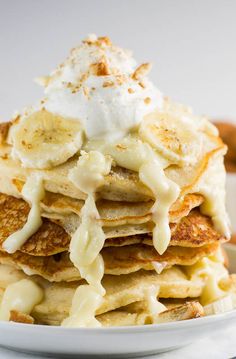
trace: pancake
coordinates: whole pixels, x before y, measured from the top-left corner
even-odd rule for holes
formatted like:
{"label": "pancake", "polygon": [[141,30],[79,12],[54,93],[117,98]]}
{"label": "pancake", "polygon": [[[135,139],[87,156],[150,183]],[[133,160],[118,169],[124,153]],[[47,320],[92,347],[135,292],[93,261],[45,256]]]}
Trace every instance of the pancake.
{"label": "pancake", "polygon": [[[216,242],[224,242],[226,239],[219,235],[219,233],[213,229],[213,224],[209,217],[203,215],[197,210],[192,210],[187,216],[182,218],[179,223],[175,224],[171,223],[170,225],[172,234],[171,239],[169,246],[197,247],[209,244]],[[113,238],[107,238],[105,245],[108,246],[120,246],[138,243],[152,245],[152,240],[151,235],[145,235],[135,235],[127,237]]]}
{"label": "pancake", "polygon": [[[60,325],[61,321],[66,317],[68,308],[68,294],[71,300],[72,296],[71,292],[73,286],[65,286],[64,283],[60,289],[58,285],[51,287],[46,291],[47,295],[42,305],[38,305],[33,315],[40,324],[55,325]],[[152,319],[145,306],[145,301],[141,301],[137,302],[134,302],[114,310],[106,312],[103,314],[97,315],[97,319],[106,327],[113,326],[142,325],[152,323]],[[160,299],[159,301],[168,309],[159,314],[155,321],[157,323],[162,323],[197,318],[204,315],[204,310],[198,301],[198,298],[194,297]],[[163,271],[162,288],[164,288],[164,280],[166,280],[165,286],[165,290],[167,290],[171,282],[170,278],[172,275],[173,285],[175,285],[177,281],[184,289],[184,275],[177,269],[172,268],[171,270]],[[222,279],[220,283],[222,289],[232,292],[230,293],[236,293],[236,284],[235,275],[232,275],[227,278]],[[166,283],[169,279],[169,285]],[[56,306],[52,304],[56,302]],[[0,289],[0,296],[1,294],[1,287]]]}
{"label": "pancake", "polygon": [[[134,202],[147,201],[154,198],[152,192],[140,181],[136,172],[115,165],[105,178],[105,182],[97,191],[97,197],[114,201],[121,201]],[[196,163],[185,166],[171,165],[165,170],[166,174],[170,179],[175,181],[181,188],[181,195],[196,192],[194,189],[204,174],[211,160],[213,160],[218,156],[222,157],[226,150],[225,146],[219,137],[210,135],[202,147],[202,158]],[[84,193],[78,190],[68,178],[69,171],[76,166],[78,158],[75,156],[63,164],[48,170],[43,170],[44,186],[47,191],[64,195],[72,198],[84,200],[86,197]],[[13,180],[23,181],[23,184],[31,174],[37,172],[37,170],[22,167],[20,162],[10,157],[11,147],[7,146],[1,145],[0,152],[0,177],[6,181]]]}
{"label": "pancake", "polygon": [[81,278],[79,271],[72,264],[67,253],[46,257],[36,257],[25,254],[19,251],[15,253],[10,255],[4,252],[0,252],[0,264],[6,265],[22,271],[29,276],[38,275],[47,280],[52,282],[71,281],[80,280]]}
{"label": "pancake", "polygon": [[[200,298],[189,297],[187,298],[161,298],[161,303],[168,309],[170,309],[183,306],[187,301],[187,303],[194,302],[199,302]],[[148,302],[144,300],[144,301],[135,302],[128,305],[124,307],[119,309],[119,311],[124,311],[127,313],[140,313],[147,312],[148,310]]]}
{"label": "pancake", "polygon": [[[97,195],[102,198],[115,201],[128,201],[133,202],[146,201],[153,197],[149,189],[140,182],[136,173],[132,171],[116,166],[112,170],[106,178],[106,185],[101,187]],[[65,163],[49,170],[43,170],[44,178],[44,185],[46,190],[50,192],[57,193],[73,198],[85,200],[86,196],[85,194],[76,188],[68,178],[68,174],[69,170],[75,167],[78,160],[78,155],[70,159]],[[22,167],[19,161],[15,160],[10,157],[11,147],[2,145],[0,148],[0,168],[1,178],[18,180],[24,183],[26,180],[36,170]]]}
{"label": "pancake", "polygon": [[[106,238],[116,238],[124,236],[128,236],[132,235],[148,233],[152,232],[153,228],[153,223],[151,222],[141,224],[130,224],[118,226],[106,227],[102,227],[105,234]],[[51,220],[50,221],[55,223],[64,228],[67,233],[71,236],[73,235],[80,224],[80,219],[77,215],[73,214],[61,216],[57,214],[45,214],[45,213],[41,215]],[[98,219],[97,222],[101,222]]]}
{"label": "pancake", "polygon": [[[153,318],[147,313],[137,313],[119,309],[114,311],[103,314],[97,317],[104,327],[118,326],[129,326],[150,324],[153,323]],[[198,318],[204,315],[204,311],[202,307],[199,302],[195,301],[186,302],[174,308],[168,309],[158,314],[156,318],[155,323],[163,323],[176,321],[180,321],[189,319]],[[163,301],[160,302],[163,303]],[[56,324],[59,325],[59,323]]]}
{"label": "pancake", "polygon": [[[221,236],[218,232],[214,230],[210,219],[196,211],[176,224],[170,225],[172,237],[171,236],[170,246],[197,247],[217,242],[224,242],[225,238]],[[55,223],[55,232],[54,229],[54,223],[45,220],[44,224],[36,234],[35,234],[24,244],[20,250],[25,253],[32,255],[42,256],[49,256],[69,249],[70,237],[65,231],[62,234],[62,228]],[[122,246],[132,243],[130,244],[142,243],[152,245],[152,236],[145,234],[150,232],[145,226],[146,230],[142,231],[143,227],[135,226],[131,228],[126,226],[121,228],[119,227],[114,231],[110,231],[105,228],[104,229],[107,239],[105,242],[105,247],[110,246]],[[145,235],[136,235],[137,232],[143,234]],[[133,230],[134,232],[131,236],[130,234]]]}
{"label": "pancake", "polygon": [[[137,203],[119,202],[100,200],[97,203],[98,210],[101,217],[99,221],[103,226],[107,238],[110,238],[133,235],[151,232],[153,228],[151,209],[153,205],[153,201]],[[75,200],[70,205],[71,199],[63,196],[47,193],[42,205],[43,209],[42,216],[48,218],[62,226],[71,236],[78,227],[80,223],[79,213],[80,214],[81,203]],[[170,209],[169,220],[171,223],[175,223],[185,216],[187,216],[192,209],[199,206],[203,203],[203,196],[196,194],[191,194],[177,200]],[[69,208],[71,209],[71,213],[67,213]],[[44,206],[46,202],[47,207]]]}
{"label": "pancake", "polygon": [[[25,224],[29,212],[29,208],[28,204],[24,201],[11,196],[0,194],[0,246],[8,236],[21,228]],[[62,251],[65,247],[67,248],[69,244],[70,238],[61,227],[54,223],[46,219],[45,219],[42,226],[40,228],[32,237],[27,243],[28,248],[28,252],[33,252],[37,255],[38,252],[43,253],[48,252],[46,253],[54,252],[56,247],[56,252]]]}
{"label": "pancake", "polygon": [[153,266],[153,262],[164,263],[168,266],[175,265],[191,265],[197,262],[201,258],[215,253],[220,246],[216,243],[196,248],[189,248],[174,246],[169,247],[161,256],[156,251],[154,247],[146,245],[132,245],[124,247],[108,247],[103,249],[102,253],[105,264],[106,273],[110,273],[118,275],[122,273],[128,273],[137,271],[141,269],[151,270]]}
{"label": "pancake", "polygon": [[[153,201],[136,203],[122,202],[118,202],[103,200],[97,201],[97,205],[103,227],[110,227],[131,224],[136,224],[145,223],[151,220],[152,215],[151,212],[151,208],[153,205]],[[84,202],[61,195],[60,195],[47,192],[41,204],[43,212],[42,214],[44,217],[57,219],[73,213],[79,215]],[[173,205],[170,210],[169,217],[170,215],[170,222],[178,222],[182,217],[187,216],[191,209],[200,206],[203,202],[203,196],[196,194],[185,195],[184,199],[178,199]],[[14,201],[2,193],[0,196],[0,204],[7,206],[7,201]],[[21,210],[24,210],[25,216],[29,213],[29,207],[26,202],[24,208],[21,204]],[[15,207],[17,208],[20,203],[16,200]]]}
{"label": "pancake", "polygon": [[[153,201],[133,203],[131,202],[117,202],[105,200],[98,200],[96,204],[99,212],[102,225],[106,227],[115,226],[119,226],[129,224],[136,224],[145,223],[152,220],[152,216],[151,209],[154,203]],[[42,202],[42,207],[45,217],[47,217],[47,213],[59,214],[63,215],[73,213],[79,216],[84,202],[61,195],[48,192],[47,191],[45,197]],[[178,222],[182,217],[187,216],[192,209],[201,205],[204,199],[200,194],[190,194],[176,201],[172,206],[169,213],[170,218],[170,222]]]}
{"label": "pancake", "polygon": [[[224,241],[224,239],[214,230],[210,219],[196,211],[192,211],[188,216],[183,218],[178,224],[171,224],[172,237],[169,245],[174,245],[190,247],[195,247],[215,242]],[[28,254],[38,256],[49,256],[67,250],[70,242],[70,236],[64,231],[62,227],[47,219],[43,219],[43,224],[37,232],[21,247],[21,251]],[[0,245],[11,234],[22,227],[26,221],[29,211],[29,205],[24,201],[11,196],[0,194]],[[139,243],[151,244],[150,237],[134,236],[138,230],[142,232],[142,227],[128,225],[110,230],[106,226],[104,229],[107,238],[113,238],[112,240],[108,240],[106,245],[111,245],[116,246]],[[151,230],[145,227],[145,233]],[[129,238],[122,238],[122,236],[129,236],[133,235]]]}
{"label": "pancake", "polygon": [[[141,301],[145,299],[147,294],[147,290],[150,289],[150,285],[155,285],[157,292],[160,288],[159,296],[162,297],[175,296],[183,298],[189,296],[193,296],[194,297],[200,294],[204,283],[201,281],[190,282],[182,271],[177,268],[172,268],[165,271],[160,275],[152,272],[141,272],[129,275],[115,277],[113,276],[104,276],[103,283],[107,293],[101,306],[97,312],[97,315],[108,312],[117,308],[123,307],[136,301]],[[32,314],[38,321],[47,322],[51,318],[60,322],[68,315],[73,295],[78,283],[67,284],[61,283],[59,284],[54,284],[46,289],[44,300],[40,304],[36,306]]]}
{"label": "pancake", "polygon": [[[104,327],[131,326],[150,324],[154,321],[148,313],[134,313],[123,310],[118,309],[113,311],[112,311],[99,315],[96,317],[99,321]],[[195,301],[187,302],[185,300],[185,303],[175,308],[168,309],[158,314],[156,318],[155,323],[161,323],[177,321],[198,318],[204,315],[203,309],[199,302]],[[58,320],[52,316],[46,317],[39,316],[40,324],[54,325],[59,326],[62,320],[58,316]],[[33,318],[28,319],[32,322]],[[24,322],[25,324],[25,318],[23,318]]]}
{"label": "pancake", "polygon": [[[204,284],[204,280],[200,280],[190,281],[185,274],[179,267],[174,267],[163,271],[160,275],[152,271],[152,272],[141,271],[130,275],[120,276],[105,275],[103,279],[103,285],[106,290],[106,294],[100,307],[97,312],[97,315],[109,312],[118,308],[125,307],[133,302],[146,301],[147,291],[154,287],[159,296],[165,298],[172,297],[176,298],[195,297],[200,295]],[[44,282],[38,277],[33,276],[33,280],[37,282],[44,287],[44,298],[42,302],[36,306],[32,315],[36,320],[48,324],[47,320],[62,321],[68,314],[73,296],[76,289],[84,281],[68,283],[62,282],[58,284],[51,284],[45,281]],[[27,276],[20,271],[17,272],[14,268],[10,267],[9,282],[4,284],[0,287],[3,292],[7,285]],[[7,267],[0,265],[0,273],[6,272]]]}
{"label": "pancake", "polygon": [[[104,261],[106,274],[118,275],[127,274],[141,270],[139,269],[153,270],[153,262],[163,263],[164,267],[169,267],[175,265],[191,265],[195,263],[203,257],[208,255],[213,254],[218,250],[218,243],[213,243],[213,244],[196,248],[169,247],[164,255],[160,256],[153,247],[145,245],[132,245],[118,248],[110,247],[104,248],[101,252]],[[69,254],[65,252],[61,254],[46,257],[38,256],[32,256],[19,251],[13,254],[9,254],[4,252],[0,252],[0,264],[9,265],[22,270],[29,275],[39,275],[52,282],[69,281],[79,280],[81,278],[78,269],[74,267],[69,258]]]}

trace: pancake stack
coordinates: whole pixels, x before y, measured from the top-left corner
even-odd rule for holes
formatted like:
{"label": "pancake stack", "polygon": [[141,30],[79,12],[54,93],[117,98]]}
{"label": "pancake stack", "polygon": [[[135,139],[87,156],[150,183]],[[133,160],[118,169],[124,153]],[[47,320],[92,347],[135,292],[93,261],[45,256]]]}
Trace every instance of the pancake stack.
{"label": "pancake stack", "polygon": [[[108,38],[99,38],[91,36],[80,47],[73,49],[68,59],[49,76],[40,80],[45,88],[45,98],[37,105],[24,111],[9,122],[0,124],[0,320],[75,327],[139,325],[188,319],[234,309],[235,277],[227,272],[221,246],[229,237],[228,220],[224,204],[224,189],[225,173],[223,159],[226,149],[213,125],[204,118],[194,116],[189,108],[174,103],[154,89],[147,78],[148,64],[136,66],[127,53],[113,46]],[[126,96],[136,96],[132,101]],[[75,111],[77,104],[79,115]]]}

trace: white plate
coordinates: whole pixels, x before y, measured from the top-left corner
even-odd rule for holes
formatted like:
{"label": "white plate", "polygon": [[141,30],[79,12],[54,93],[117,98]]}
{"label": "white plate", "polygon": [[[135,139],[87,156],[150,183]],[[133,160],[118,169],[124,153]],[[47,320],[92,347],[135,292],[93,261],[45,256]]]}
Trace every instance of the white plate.
{"label": "white plate", "polygon": [[0,345],[16,350],[38,353],[61,355],[112,355],[119,357],[123,355],[138,356],[169,351],[186,345],[202,337],[206,337],[212,335],[223,327],[225,329],[236,320],[236,310],[222,314],[179,322],[136,327],[88,329],[70,329],[58,327],[37,326],[2,322],[0,325]]}
{"label": "white plate", "polygon": [[[154,353],[164,352],[185,346],[203,337],[209,336],[217,332],[220,328],[229,326],[236,321],[236,310],[222,314],[179,322],[133,327],[125,327],[90,329],[71,329],[60,327],[38,326],[4,322],[0,322],[0,345],[13,349],[22,351],[57,355],[98,355],[102,356],[106,355],[119,357],[123,355],[128,356],[141,356]],[[229,245],[225,245],[226,249],[229,255],[232,265],[232,269],[236,269],[236,247]]]}

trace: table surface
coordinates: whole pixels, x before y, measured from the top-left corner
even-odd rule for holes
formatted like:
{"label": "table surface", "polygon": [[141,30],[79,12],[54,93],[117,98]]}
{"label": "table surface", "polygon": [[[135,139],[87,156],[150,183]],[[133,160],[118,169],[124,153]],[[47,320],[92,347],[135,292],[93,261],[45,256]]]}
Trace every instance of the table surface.
{"label": "table surface", "polygon": [[[226,329],[224,329],[213,336],[202,339],[186,347],[170,352],[157,355],[153,355],[148,357],[150,359],[156,359],[154,358],[163,359],[223,359],[236,358],[236,323],[234,325]],[[28,354],[11,351],[0,347],[0,359],[40,359],[45,357],[37,355]],[[52,358],[56,358],[58,357],[49,356]]]}

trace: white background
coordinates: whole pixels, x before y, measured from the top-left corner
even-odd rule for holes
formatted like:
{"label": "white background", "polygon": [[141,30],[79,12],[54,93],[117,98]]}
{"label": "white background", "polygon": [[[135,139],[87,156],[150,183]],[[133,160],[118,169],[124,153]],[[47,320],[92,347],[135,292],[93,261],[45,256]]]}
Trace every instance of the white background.
{"label": "white background", "polygon": [[89,33],[96,33],[100,35],[109,35],[114,43],[133,50],[136,58],[140,61],[150,61],[155,64],[151,75],[154,82],[164,93],[181,102],[192,105],[195,111],[200,114],[206,114],[212,117],[236,119],[236,1],[232,0],[47,0],[0,0],[0,120],[7,120],[14,111],[32,103],[42,95],[41,89],[31,81],[37,76],[46,74],[65,58],[69,49],[77,44]]}

